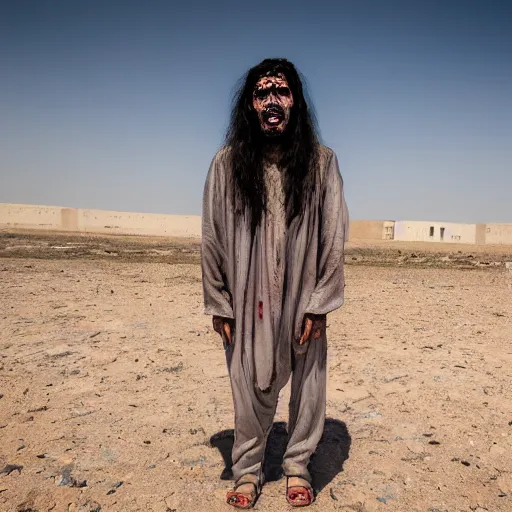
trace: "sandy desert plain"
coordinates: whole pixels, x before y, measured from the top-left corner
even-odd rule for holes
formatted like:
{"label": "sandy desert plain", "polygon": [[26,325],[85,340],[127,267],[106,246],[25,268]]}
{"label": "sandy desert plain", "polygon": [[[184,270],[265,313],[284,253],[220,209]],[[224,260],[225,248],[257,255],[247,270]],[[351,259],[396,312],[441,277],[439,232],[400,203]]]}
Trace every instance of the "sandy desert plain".
{"label": "sandy desert plain", "polygon": [[[233,510],[223,502],[230,485],[230,449],[233,439],[232,401],[222,345],[203,312],[198,241],[159,238],[91,236],[3,231],[0,240],[0,510],[9,512],[78,511],[212,512]],[[310,510],[356,512],[407,512],[512,511],[512,274],[503,263],[512,260],[512,247],[464,246],[390,242],[350,243],[346,251],[346,305],[328,317],[329,365],[327,417],[323,438],[311,463],[318,498]],[[285,484],[278,467],[286,441],[287,392],[285,388],[269,443],[265,470],[268,480],[255,511],[290,511],[284,496]]]}

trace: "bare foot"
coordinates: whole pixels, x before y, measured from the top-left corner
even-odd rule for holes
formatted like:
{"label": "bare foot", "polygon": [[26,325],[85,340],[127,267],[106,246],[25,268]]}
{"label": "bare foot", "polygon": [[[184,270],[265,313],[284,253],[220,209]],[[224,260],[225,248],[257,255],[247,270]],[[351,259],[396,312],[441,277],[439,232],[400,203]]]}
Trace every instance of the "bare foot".
{"label": "bare foot", "polygon": [[236,485],[234,490],[229,492],[226,497],[227,503],[237,508],[248,509],[253,507],[259,495],[259,491],[256,483],[248,482],[242,482],[238,485]]}
{"label": "bare foot", "polygon": [[287,482],[287,493],[286,497],[289,504],[295,507],[301,507],[310,505],[314,499],[314,494],[310,483],[305,479],[298,477],[288,477]]}

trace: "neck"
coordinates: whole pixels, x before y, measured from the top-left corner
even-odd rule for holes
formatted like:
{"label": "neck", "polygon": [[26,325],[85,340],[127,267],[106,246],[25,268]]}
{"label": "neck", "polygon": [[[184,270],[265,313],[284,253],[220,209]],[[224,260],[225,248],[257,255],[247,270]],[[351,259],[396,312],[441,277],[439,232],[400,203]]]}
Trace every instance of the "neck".
{"label": "neck", "polygon": [[282,153],[282,149],[279,143],[270,143],[265,146],[263,153],[264,158],[268,163],[272,164],[276,164],[280,161]]}

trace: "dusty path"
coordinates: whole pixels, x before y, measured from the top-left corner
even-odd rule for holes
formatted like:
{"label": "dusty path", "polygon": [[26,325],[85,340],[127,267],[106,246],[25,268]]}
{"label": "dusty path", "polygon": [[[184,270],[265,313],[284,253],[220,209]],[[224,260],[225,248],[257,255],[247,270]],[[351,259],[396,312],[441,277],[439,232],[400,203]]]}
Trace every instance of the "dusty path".
{"label": "dusty path", "polygon": [[[202,312],[200,271],[197,265],[73,259],[53,260],[0,258],[0,471],[0,511],[135,511],[198,512],[230,510],[222,501],[230,482],[220,480],[232,436],[232,403],[221,345]],[[512,511],[512,272],[479,270],[347,267],[347,305],[329,318],[329,362],[328,419],[325,436],[313,465],[319,496],[311,510],[421,512]],[[287,511],[283,479],[267,484],[256,511]],[[269,474],[275,478],[279,452],[285,440],[286,405],[283,401],[272,440]],[[13,464],[23,467],[9,473]]]}

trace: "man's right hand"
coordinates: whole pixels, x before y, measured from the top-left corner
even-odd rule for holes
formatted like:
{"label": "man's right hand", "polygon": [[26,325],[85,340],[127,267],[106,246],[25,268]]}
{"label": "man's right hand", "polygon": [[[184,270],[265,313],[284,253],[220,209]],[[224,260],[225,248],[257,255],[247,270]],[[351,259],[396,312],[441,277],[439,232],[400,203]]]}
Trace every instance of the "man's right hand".
{"label": "man's right hand", "polygon": [[232,341],[231,334],[231,320],[227,318],[217,316],[213,316],[213,328],[223,339],[225,335],[228,344],[230,345]]}

